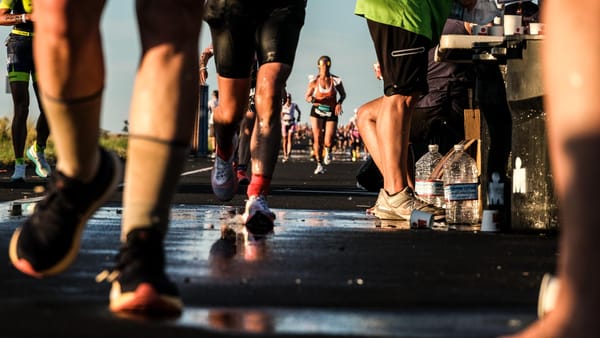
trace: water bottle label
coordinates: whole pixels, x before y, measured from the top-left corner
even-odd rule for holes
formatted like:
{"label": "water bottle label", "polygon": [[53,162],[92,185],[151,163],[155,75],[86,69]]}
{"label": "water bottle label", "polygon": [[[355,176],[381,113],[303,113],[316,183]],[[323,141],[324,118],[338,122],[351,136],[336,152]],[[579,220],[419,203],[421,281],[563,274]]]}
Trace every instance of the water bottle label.
{"label": "water bottle label", "polygon": [[444,194],[444,188],[442,180],[416,180],[415,188],[415,192],[420,196],[424,197],[443,196]]}
{"label": "water bottle label", "polygon": [[456,184],[448,184],[444,186],[444,195],[446,201],[457,201],[474,200],[478,200],[478,183],[458,183]]}

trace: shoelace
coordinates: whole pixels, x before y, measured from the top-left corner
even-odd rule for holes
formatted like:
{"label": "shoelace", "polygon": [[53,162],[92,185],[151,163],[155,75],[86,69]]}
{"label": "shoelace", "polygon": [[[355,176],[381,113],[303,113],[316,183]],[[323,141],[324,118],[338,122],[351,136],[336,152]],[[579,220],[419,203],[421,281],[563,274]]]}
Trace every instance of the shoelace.
{"label": "shoelace", "polygon": [[266,200],[261,196],[260,196],[255,199],[255,200],[258,204],[260,208],[256,210],[260,210],[267,211],[268,209],[268,205],[267,207]]}
{"label": "shoelace", "polygon": [[40,201],[36,206],[41,211],[46,210],[52,205],[59,205],[59,210],[67,212],[67,215],[75,209],[75,205],[73,203],[69,203],[66,194],[68,193],[65,188],[65,184],[64,180],[56,176],[52,176],[49,181],[47,189],[48,193],[45,198]]}
{"label": "shoelace", "polygon": [[216,172],[216,176],[218,180],[221,180],[226,178],[229,170],[230,170],[230,165],[228,162],[223,160],[219,158],[217,158]]}
{"label": "shoelace", "polygon": [[107,282],[110,283],[114,282],[121,275],[121,271],[124,271],[128,265],[135,264],[136,261],[142,260],[146,268],[158,273],[160,273],[164,266],[164,258],[159,258],[155,255],[155,251],[150,248],[138,243],[137,245],[123,244],[115,257],[115,265],[110,269],[103,269],[95,278],[97,283]]}

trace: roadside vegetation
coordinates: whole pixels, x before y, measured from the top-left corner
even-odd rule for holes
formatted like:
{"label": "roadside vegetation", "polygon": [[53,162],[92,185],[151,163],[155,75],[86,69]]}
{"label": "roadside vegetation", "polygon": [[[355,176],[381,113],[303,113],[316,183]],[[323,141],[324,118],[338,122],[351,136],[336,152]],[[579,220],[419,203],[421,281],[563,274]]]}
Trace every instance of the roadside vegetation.
{"label": "roadside vegetation", "polygon": [[[0,163],[4,166],[12,165],[14,161],[14,156],[12,148],[12,143],[10,125],[10,118],[4,117],[0,119]],[[121,158],[126,158],[126,153],[127,141],[128,139],[126,134],[116,134],[105,131],[102,131],[100,139],[100,144],[104,147],[113,151],[118,154]],[[52,136],[51,134],[46,149],[46,157],[51,164],[55,163],[56,158]],[[28,124],[28,129],[26,147],[30,146],[35,141],[36,133],[34,124],[30,121]]]}

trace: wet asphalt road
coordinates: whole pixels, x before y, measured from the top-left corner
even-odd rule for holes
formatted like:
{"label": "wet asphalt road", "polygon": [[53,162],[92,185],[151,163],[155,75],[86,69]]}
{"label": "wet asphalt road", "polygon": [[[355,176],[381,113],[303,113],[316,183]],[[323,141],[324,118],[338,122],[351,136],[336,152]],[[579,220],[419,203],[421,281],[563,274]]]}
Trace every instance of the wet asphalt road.
{"label": "wet asphalt road", "polygon": [[[38,280],[20,274],[11,266],[6,253],[0,270],[0,337],[198,337],[221,336],[335,337],[493,337],[518,330],[535,319],[538,288],[543,274],[554,270],[557,254],[557,235],[550,233],[481,233],[476,231],[410,230],[405,223],[381,223],[365,215],[364,209],[374,202],[376,195],[355,188],[354,175],[360,163],[334,162],[325,175],[313,176],[314,163],[296,157],[292,162],[278,164],[269,203],[277,215],[275,234],[257,240],[245,233],[239,221],[244,194],[225,204],[216,201],[210,192],[209,175],[210,160],[189,159],[175,200],[172,224],[166,242],[169,274],[180,288],[186,307],[182,317],[169,319],[125,318],[112,315],[106,307],[110,284],[94,282],[94,277],[102,270],[111,267],[118,243],[121,208],[119,193],[91,219],[85,232],[80,253],[74,265],[61,276]],[[26,185],[15,187],[7,183],[9,172],[0,173],[0,253],[6,252],[10,236],[24,216],[8,216],[12,200],[35,197],[35,187],[44,183],[32,177]]]}

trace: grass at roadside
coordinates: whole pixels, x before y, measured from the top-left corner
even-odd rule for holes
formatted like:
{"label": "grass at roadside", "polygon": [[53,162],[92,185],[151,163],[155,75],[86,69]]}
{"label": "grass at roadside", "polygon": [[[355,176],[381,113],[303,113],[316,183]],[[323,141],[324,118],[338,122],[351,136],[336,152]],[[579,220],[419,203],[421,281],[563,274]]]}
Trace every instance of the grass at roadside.
{"label": "grass at roadside", "polygon": [[[0,119],[0,164],[4,166],[11,166],[14,162],[14,155],[12,147],[12,143],[10,125],[10,120],[5,117]],[[128,138],[127,135],[121,134],[115,134],[103,131],[100,138],[100,144],[107,149],[111,150],[118,154],[119,157],[125,158]],[[46,157],[51,164],[55,162],[56,158],[53,141],[51,135],[46,148]],[[28,129],[26,147],[31,146],[35,140],[36,136],[35,125],[31,121],[28,125]]]}

